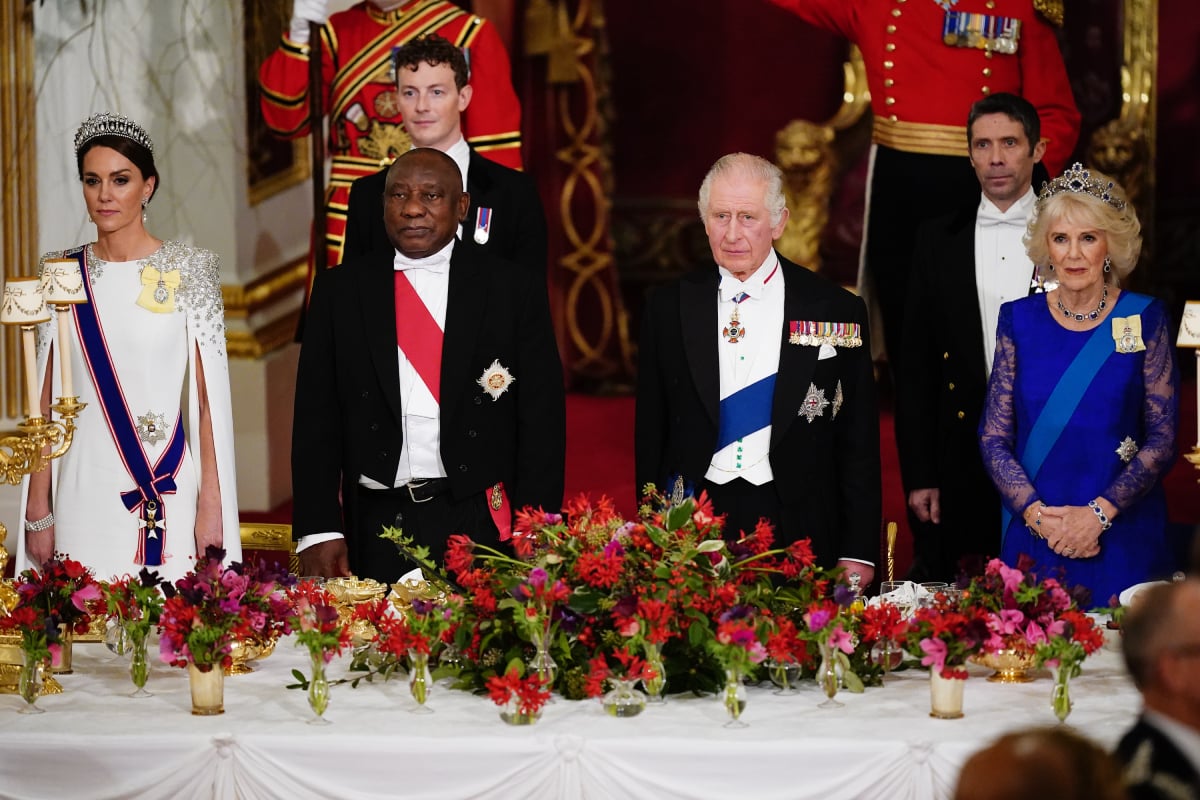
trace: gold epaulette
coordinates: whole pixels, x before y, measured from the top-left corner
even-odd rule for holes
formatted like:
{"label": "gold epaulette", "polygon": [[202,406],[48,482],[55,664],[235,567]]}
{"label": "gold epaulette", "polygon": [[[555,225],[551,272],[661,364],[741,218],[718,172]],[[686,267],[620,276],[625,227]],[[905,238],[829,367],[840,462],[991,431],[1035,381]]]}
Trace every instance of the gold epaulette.
{"label": "gold epaulette", "polygon": [[1043,16],[1048,21],[1056,27],[1062,27],[1064,23],[1064,0],[1034,0],[1033,5],[1035,10]]}

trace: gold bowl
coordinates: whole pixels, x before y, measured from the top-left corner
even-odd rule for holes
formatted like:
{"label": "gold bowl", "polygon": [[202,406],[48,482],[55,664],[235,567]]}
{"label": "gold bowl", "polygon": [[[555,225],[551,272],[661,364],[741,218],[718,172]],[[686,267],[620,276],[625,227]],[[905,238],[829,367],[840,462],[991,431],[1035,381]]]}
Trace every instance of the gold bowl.
{"label": "gold bowl", "polygon": [[373,579],[335,578],[327,581],[325,587],[335,598],[337,603],[339,623],[350,627],[352,646],[358,647],[374,639],[376,633],[373,626],[364,620],[353,620],[354,606],[383,597],[387,589],[386,585]]}
{"label": "gold bowl", "polygon": [[250,662],[264,659],[272,653],[276,644],[276,639],[272,637],[251,636],[242,638],[234,641],[231,651],[232,664],[226,671],[227,675],[247,674],[253,672],[254,668]]}
{"label": "gold bowl", "polygon": [[1028,647],[1016,646],[989,652],[980,653],[971,657],[971,661],[994,670],[987,680],[992,682],[1007,683],[1026,683],[1035,680],[1036,676],[1032,674],[1035,666],[1035,655]]}

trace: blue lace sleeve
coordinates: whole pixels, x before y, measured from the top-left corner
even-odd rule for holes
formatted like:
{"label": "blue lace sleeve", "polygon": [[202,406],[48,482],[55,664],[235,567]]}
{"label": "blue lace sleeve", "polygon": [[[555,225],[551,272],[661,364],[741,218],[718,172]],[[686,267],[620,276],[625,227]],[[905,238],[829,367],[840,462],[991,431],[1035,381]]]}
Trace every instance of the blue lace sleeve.
{"label": "blue lace sleeve", "polygon": [[984,464],[1007,507],[1018,517],[1031,504],[1039,500],[1036,490],[1015,455],[1015,417],[1013,401],[1013,390],[1016,367],[1015,352],[1012,334],[1012,311],[1009,303],[1001,306],[998,324],[995,357],[979,432],[981,450]]}
{"label": "blue lace sleeve", "polygon": [[1145,389],[1143,412],[1145,441],[1139,444],[1139,451],[1102,495],[1119,509],[1125,510],[1142,498],[1170,468],[1176,455],[1176,433],[1178,425],[1178,369],[1175,361],[1171,332],[1167,324],[1167,314],[1161,301],[1156,300],[1142,316],[1144,320],[1153,324],[1153,329],[1142,331],[1146,349],[1143,370]]}

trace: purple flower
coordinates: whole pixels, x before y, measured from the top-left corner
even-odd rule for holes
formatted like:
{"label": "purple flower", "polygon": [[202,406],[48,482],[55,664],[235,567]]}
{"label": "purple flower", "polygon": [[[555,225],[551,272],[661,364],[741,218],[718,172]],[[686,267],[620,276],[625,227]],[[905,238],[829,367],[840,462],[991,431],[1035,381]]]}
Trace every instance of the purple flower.
{"label": "purple flower", "polygon": [[831,618],[831,612],[822,608],[818,608],[803,615],[804,620],[809,630],[814,632],[823,629],[828,623]]}
{"label": "purple flower", "polygon": [[605,558],[622,558],[625,554],[625,549],[618,540],[614,538],[604,547],[603,554]]}
{"label": "purple flower", "polygon": [[542,567],[535,567],[530,573],[527,580],[528,584],[536,590],[540,590],[544,588],[545,584],[548,579],[548,574]]}
{"label": "purple flower", "polygon": [[842,608],[848,608],[857,598],[857,594],[849,586],[839,583],[834,587],[833,596],[834,601]]}

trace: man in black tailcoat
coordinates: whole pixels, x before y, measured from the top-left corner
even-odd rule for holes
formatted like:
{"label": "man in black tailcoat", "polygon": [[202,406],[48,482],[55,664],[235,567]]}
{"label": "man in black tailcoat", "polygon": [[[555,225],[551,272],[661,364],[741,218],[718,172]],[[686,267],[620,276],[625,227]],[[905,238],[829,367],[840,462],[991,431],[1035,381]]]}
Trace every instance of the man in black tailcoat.
{"label": "man in black tailcoat", "polygon": [[863,587],[872,581],[880,540],[880,467],[878,415],[864,304],[851,293],[777,255],[772,246],[787,220],[780,170],[763,158],[739,153],[718,159],[701,186],[698,204],[715,261],[651,295],[642,329],[638,376],[635,447],[637,487],[653,482],[668,495],[707,492],[717,513],[726,515],[726,538],[752,532],[760,516],[774,523],[778,545],[809,537],[820,564],[859,574]]}
{"label": "man in black tailcoat", "polygon": [[303,574],[333,576],[351,574],[393,582],[410,567],[379,534],[384,526],[400,527],[440,563],[449,534],[460,533],[494,544],[511,525],[512,511],[526,505],[561,508],[565,451],[565,404],[561,368],[551,324],[544,278],[454,236],[470,204],[454,161],[441,151],[423,148],[400,155],[388,171],[382,213],[390,244],[320,274],[315,285],[298,369],[292,451],[294,526]]}

